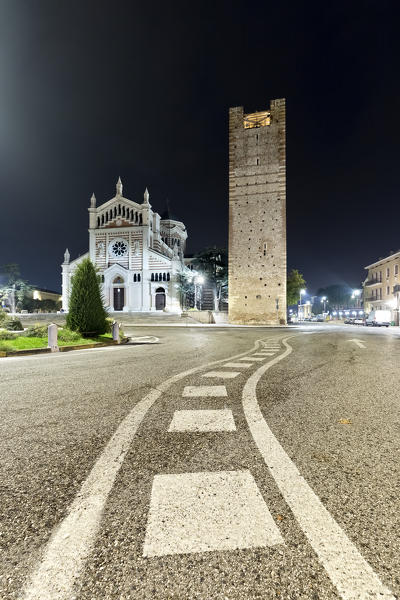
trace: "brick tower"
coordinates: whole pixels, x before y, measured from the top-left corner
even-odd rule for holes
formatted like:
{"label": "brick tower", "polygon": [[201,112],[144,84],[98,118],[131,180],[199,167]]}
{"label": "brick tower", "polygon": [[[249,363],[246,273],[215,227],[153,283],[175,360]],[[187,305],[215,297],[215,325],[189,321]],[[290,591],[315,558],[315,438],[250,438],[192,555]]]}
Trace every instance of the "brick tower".
{"label": "brick tower", "polygon": [[229,319],[231,323],[252,324],[286,324],[286,128],[285,99],[271,100],[269,110],[244,115],[243,107],[231,108],[229,112]]}

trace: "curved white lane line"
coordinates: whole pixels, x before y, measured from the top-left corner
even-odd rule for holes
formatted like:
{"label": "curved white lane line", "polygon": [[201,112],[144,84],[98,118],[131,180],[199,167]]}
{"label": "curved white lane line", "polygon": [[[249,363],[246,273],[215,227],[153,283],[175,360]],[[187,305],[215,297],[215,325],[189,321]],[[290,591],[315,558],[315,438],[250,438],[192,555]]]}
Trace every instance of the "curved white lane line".
{"label": "curved white lane line", "polygon": [[375,599],[396,600],[391,592],[385,587],[354,545],[333,518],[301,475],[268,426],[263,416],[257,401],[256,390],[257,384],[265,372],[292,352],[292,348],[287,342],[290,337],[283,340],[286,351],[258,369],[249,377],[243,390],[243,407],[247,422],[255,442],[282,494],[334,585],[344,600],[360,600]]}
{"label": "curved white lane line", "polygon": [[83,483],[65,518],[55,530],[45,548],[43,559],[35,570],[22,594],[23,600],[72,600],[75,596],[73,589],[75,583],[81,572],[85,560],[91,549],[100,524],[101,516],[108,496],[138,428],[147,412],[158,398],[173,384],[190,375],[212,366],[233,360],[255,351],[259,346],[262,340],[257,340],[251,350],[223,359],[207,363],[180,373],[166,380],[156,389],[152,389],[131,411],[121,423],[96,462],[87,478]]}

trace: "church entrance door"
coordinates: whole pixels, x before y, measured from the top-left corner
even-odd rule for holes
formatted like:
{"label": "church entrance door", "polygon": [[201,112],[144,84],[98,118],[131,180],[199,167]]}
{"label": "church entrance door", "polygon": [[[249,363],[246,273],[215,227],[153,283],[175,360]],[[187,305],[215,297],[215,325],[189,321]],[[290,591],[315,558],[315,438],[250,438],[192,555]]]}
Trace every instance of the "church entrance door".
{"label": "church entrance door", "polygon": [[122,311],[125,303],[125,288],[121,287],[121,288],[114,287],[114,311]]}
{"label": "church entrance door", "polygon": [[162,288],[157,288],[156,293],[155,300],[156,310],[163,310],[165,307],[166,303],[166,299],[165,290]]}

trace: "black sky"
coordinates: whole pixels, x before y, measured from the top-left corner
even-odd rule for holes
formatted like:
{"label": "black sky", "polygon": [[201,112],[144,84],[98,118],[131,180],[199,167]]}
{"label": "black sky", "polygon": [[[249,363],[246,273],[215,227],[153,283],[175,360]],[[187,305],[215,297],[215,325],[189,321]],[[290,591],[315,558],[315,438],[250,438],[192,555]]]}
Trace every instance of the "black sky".
{"label": "black sky", "polygon": [[60,265],[67,245],[73,257],[88,251],[88,203],[93,190],[99,205],[114,195],[116,179],[121,176],[126,197],[141,202],[147,185],[154,210],[163,211],[167,197],[174,213],[186,223],[189,235],[189,253],[207,245],[227,245],[228,187],[228,107],[242,105],[249,111],[268,108],[270,98],[287,98],[287,176],[288,266],[303,271],[310,291],[332,283],[360,284],[364,266],[400,247],[398,203],[399,139],[399,22],[396,2],[177,2],[0,0],[0,263],[19,262],[24,277],[41,286],[60,290]]}

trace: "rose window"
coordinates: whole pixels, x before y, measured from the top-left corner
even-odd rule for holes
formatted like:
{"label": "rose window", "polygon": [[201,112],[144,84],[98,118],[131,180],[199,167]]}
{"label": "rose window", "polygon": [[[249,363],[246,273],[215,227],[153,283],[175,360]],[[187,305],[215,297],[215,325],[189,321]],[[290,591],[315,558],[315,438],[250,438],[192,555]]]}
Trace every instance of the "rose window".
{"label": "rose window", "polygon": [[115,241],[111,246],[112,252],[116,257],[120,257],[124,256],[127,252],[128,248],[127,243],[123,241]]}

